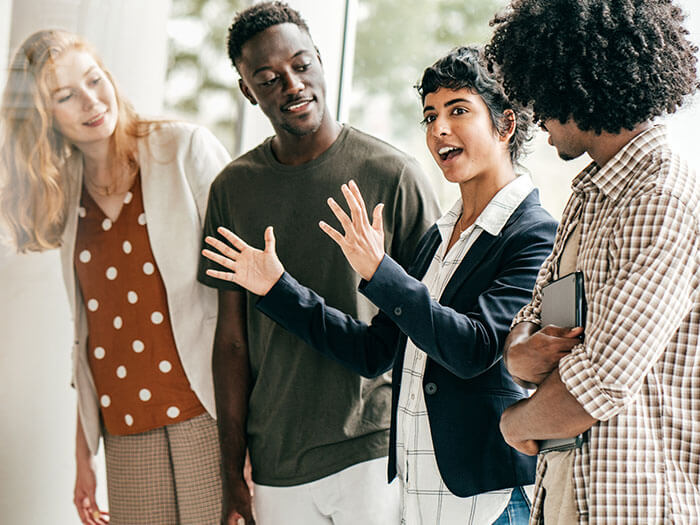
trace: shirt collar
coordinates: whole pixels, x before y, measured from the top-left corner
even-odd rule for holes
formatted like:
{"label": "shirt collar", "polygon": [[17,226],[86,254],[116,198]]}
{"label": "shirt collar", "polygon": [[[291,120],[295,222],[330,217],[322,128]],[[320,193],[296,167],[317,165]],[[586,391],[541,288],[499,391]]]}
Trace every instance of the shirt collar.
{"label": "shirt collar", "polygon": [[600,167],[594,162],[590,163],[572,182],[572,190],[577,193],[583,193],[595,187],[602,193],[613,200],[617,199],[634,178],[633,174],[639,163],[643,161],[648,154],[662,144],[667,143],[667,134],[665,125],[655,125],[644,131],[633,138],[610,159],[604,166]]}
{"label": "shirt collar", "polygon": [[[499,191],[491,200],[475,221],[474,226],[478,226],[493,236],[498,235],[512,214],[535,187],[529,175],[523,174],[518,176]],[[462,201],[460,197],[455,203],[436,223],[444,243],[448,241],[462,211]],[[468,227],[462,235],[472,229]]]}

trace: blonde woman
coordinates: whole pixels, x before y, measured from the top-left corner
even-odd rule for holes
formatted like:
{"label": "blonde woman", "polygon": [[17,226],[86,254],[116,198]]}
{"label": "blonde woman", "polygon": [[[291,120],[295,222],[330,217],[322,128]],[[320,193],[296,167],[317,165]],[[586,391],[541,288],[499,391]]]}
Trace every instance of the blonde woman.
{"label": "blonde woman", "polygon": [[[13,59],[2,103],[1,125],[5,133],[0,144],[0,210],[19,253],[60,247],[64,278],[74,318],[73,381],[78,397],[76,444],[77,469],[74,501],[83,524],[216,523],[220,518],[221,482],[210,360],[217,306],[215,293],[195,281],[202,221],[210,183],[231,158],[209,131],[190,124],[143,120],[119,93],[112,78],[90,46],[81,37],[62,31],[39,31],[23,42]],[[96,482],[94,460],[101,436],[104,440],[110,513],[99,510],[95,501]]]}

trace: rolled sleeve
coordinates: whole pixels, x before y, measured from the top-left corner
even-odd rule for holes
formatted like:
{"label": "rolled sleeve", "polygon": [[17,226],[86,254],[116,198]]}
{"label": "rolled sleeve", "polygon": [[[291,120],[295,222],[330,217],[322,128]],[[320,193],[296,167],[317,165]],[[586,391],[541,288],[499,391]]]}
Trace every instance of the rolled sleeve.
{"label": "rolled sleeve", "polygon": [[559,362],[560,378],[569,391],[592,417],[604,421],[616,416],[635,399],[647,376],[675,336],[693,304],[693,297],[697,294],[692,285],[698,266],[697,226],[693,213],[669,195],[655,194],[640,197],[618,224],[618,230],[610,245],[610,260],[614,266],[608,272],[609,277],[603,286],[591,293],[588,302],[585,341]]}

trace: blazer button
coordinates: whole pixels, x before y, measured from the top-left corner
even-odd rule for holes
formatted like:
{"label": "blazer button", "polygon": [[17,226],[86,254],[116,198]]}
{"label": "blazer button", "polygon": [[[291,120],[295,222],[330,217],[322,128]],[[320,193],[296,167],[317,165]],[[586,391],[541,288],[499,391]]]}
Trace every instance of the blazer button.
{"label": "blazer button", "polygon": [[394,313],[397,317],[398,316],[402,315],[402,311],[401,307],[395,307],[394,309]]}
{"label": "blazer button", "polygon": [[426,394],[430,395],[434,395],[437,391],[438,389],[436,384],[431,382],[425,385],[424,389]]}

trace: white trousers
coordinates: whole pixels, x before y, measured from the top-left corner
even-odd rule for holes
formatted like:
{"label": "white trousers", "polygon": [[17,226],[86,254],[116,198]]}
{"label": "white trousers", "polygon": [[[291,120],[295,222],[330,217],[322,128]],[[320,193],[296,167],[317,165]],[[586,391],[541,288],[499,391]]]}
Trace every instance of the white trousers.
{"label": "white trousers", "polygon": [[384,457],[354,465],[334,474],[309,483],[288,487],[278,487],[256,484],[254,502],[257,525],[397,525],[400,521],[400,488],[397,478],[387,485],[387,458]]}

